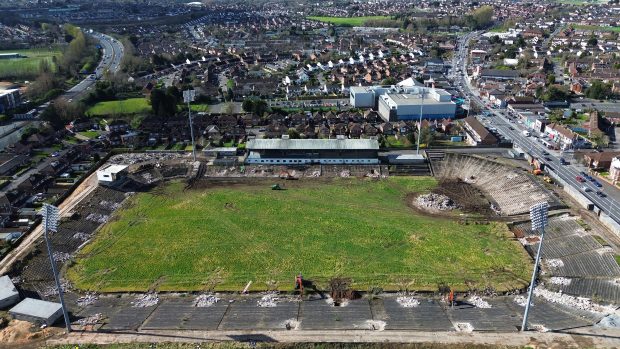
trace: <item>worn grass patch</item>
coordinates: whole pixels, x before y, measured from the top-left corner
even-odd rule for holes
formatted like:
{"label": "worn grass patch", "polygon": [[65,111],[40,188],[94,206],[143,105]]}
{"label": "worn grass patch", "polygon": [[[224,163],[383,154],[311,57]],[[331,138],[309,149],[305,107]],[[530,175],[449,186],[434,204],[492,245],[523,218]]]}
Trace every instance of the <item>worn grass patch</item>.
{"label": "worn grass patch", "polygon": [[114,101],[107,101],[96,103],[95,105],[88,109],[87,114],[91,116],[116,116],[134,114],[144,114],[151,111],[151,107],[148,101],[144,98],[131,98],[129,99]]}
{"label": "worn grass patch", "polygon": [[159,290],[199,290],[209,286],[219,290],[242,290],[248,281],[253,281],[252,290],[265,290],[273,279],[281,290],[292,290],[294,275],[300,272],[323,289],[334,276],[352,277],[355,289],[362,290],[377,286],[389,290],[403,289],[436,290],[441,283],[461,290],[491,287],[499,291],[524,287],[531,268],[530,259],[502,222],[485,225],[463,225],[453,220],[430,217],[417,213],[407,205],[406,195],[415,192],[426,192],[436,186],[436,181],[429,177],[396,177],[385,180],[340,179],[329,181],[286,181],[286,191],[270,190],[271,181],[260,184],[183,191],[184,183],[173,182],[150,193],[140,193],[130,199],[129,205],[99,232],[94,240],[79,253],[76,263],[67,271],[71,281],[81,289],[104,291],[143,291],[155,287]]}
{"label": "worn grass patch", "polygon": [[0,51],[0,53],[19,53],[27,58],[4,59],[0,59],[0,79],[14,80],[33,80],[41,74],[41,63],[46,61],[52,71],[56,71],[57,67],[54,61],[55,56],[57,60],[61,58],[62,54],[59,50],[49,49],[32,49],[28,50],[16,50]]}

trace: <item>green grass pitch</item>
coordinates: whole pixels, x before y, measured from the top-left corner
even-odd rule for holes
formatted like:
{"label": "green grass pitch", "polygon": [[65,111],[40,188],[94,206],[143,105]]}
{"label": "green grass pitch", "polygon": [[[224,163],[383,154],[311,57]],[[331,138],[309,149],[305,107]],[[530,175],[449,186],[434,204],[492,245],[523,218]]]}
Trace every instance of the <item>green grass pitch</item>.
{"label": "green grass pitch", "polygon": [[453,219],[432,217],[418,213],[407,204],[408,193],[427,192],[436,185],[435,179],[428,177],[395,177],[378,181],[355,179],[285,181],[286,190],[272,191],[270,181],[185,191],[183,182],[172,182],[150,192],[135,195],[78,255],[76,261],[67,271],[70,279],[79,289],[105,291],[143,291],[153,289],[164,291],[189,291],[207,289],[240,291],[249,280],[253,282],[251,290],[263,290],[275,287],[284,291],[292,289],[294,277],[299,272],[322,288],[334,277],[349,277],[358,291],[380,286],[386,290],[412,289],[433,291],[444,284],[459,290],[490,287],[500,291],[524,287],[531,272],[531,262],[524,249],[515,240],[503,222],[484,225],[464,225]]}

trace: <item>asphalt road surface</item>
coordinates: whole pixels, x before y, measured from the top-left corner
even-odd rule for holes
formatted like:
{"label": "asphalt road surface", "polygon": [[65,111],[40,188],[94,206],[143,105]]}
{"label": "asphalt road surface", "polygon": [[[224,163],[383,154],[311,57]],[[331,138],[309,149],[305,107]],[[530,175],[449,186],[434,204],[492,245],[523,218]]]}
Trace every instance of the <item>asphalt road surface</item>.
{"label": "asphalt road surface", "polygon": [[[459,49],[454,62],[456,68],[454,78],[460,90],[472,103],[476,103],[491,112],[492,116],[487,118],[488,123],[497,129],[499,133],[512,140],[514,144],[524,151],[537,158],[542,159],[548,158],[550,160],[542,160],[549,166],[567,183],[579,191],[616,222],[620,223],[620,190],[600,180],[602,187],[598,188],[591,180],[584,183],[579,182],[576,178],[581,175],[582,167],[572,161],[567,165],[560,165],[559,157],[566,157],[564,153],[547,149],[542,143],[537,142],[535,137],[526,137],[522,132],[522,127],[508,119],[507,110],[489,109],[469,82],[466,69],[466,58],[469,41],[480,33],[475,32],[465,35],[459,42]],[[605,198],[596,195],[597,190],[606,194]]]}

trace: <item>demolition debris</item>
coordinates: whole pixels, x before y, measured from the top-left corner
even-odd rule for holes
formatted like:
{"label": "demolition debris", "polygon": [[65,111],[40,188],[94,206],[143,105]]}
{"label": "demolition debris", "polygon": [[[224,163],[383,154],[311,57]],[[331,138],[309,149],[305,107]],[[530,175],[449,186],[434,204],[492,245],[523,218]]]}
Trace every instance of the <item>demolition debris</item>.
{"label": "demolition debris", "polygon": [[397,297],[397,302],[403,307],[407,308],[411,308],[416,307],[420,305],[420,301],[414,298],[415,297],[405,296],[399,296],[401,297]]}
{"label": "demolition debris", "polygon": [[260,300],[258,300],[258,306],[261,307],[276,307],[279,300],[278,296],[277,298],[277,293],[269,293],[263,296],[262,296]]}
{"label": "demolition debris", "polygon": [[219,298],[211,294],[200,294],[202,295],[197,296],[194,302],[194,307],[208,307],[212,306],[220,300]]}
{"label": "demolition debris", "polygon": [[131,302],[132,306],[136,308],[140,308],[154,306],[158,304],[159,300],[157,294],[153,293],[147,293],[149,294],[145,294],[137,296],[135,301]]}
{"label": "demolition debris", "polygon": [[87,293],[87,294],[83,296],[78,298],[77,301],[78,306],[83,307],[89,306],[95,303],[98,299],[98,295],[95,293]]}
{"label": "demolition debris", "polygon": [[441,194],[430,193],[428,194],[421,195],[416,198],[416,202],[417,206],[423,209],[434,211],[447,211],[456,209],[460,208],[453,200],[446,196]]}
{"label": "demolition debris", "polygon": [[468,300],[469,303],[473,305],[477,308],[490,308],[492,307],[489,303],[485,301],[480,297],[476,295],[472,295]]}

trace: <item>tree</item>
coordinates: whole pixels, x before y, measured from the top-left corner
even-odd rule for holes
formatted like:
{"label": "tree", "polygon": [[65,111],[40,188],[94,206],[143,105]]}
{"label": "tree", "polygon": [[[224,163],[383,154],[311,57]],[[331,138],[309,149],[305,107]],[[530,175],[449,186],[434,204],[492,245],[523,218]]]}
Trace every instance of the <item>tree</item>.
{"label": "tree", "polygon": [[466,16],[466,23],[471,27],[476,29],[480,29],[484,28],[488,26],[492,23],[493,19],[493,6],[481,6]]}
{"label": "tree", "polygon": [[602,82],[602,81],[597,80],[592,83],[590,87],[586,89],[586,93],[585,93],[588,98],[597,99],[601,100],[602,99],[606,99],[610,97],[612,93],[611,92],[611,86]]}
{"label": "tree", "polygon": [[549,85],[553,85],[556,81],[555,75],[550,74],[549,76],[548,74],[546,81],[548,86]]}
{"label": "tree", "polygon": [[542,98],[545,101],[563,101],[567,99],[569,94],[567,90],[561,87],[555,85],[551,85],[543,95]]}
{"label": "tree", "polygon": [[155,115],[160,116],[170,116],[175,114],[177,110],[177,105],[179,101],[179,97],[180,93],[176,87],[169,87],[165,92],[161,89],[153,89],[150,96],[151,106],[153,111]]}
{"label": "tree", "polygon": [[288,135],[290,139],[298,139],[300,138],[300,134],[299,133],[296,129],[292,128],[289,128],[287,132]]}
{"label": "tree", "polygon": [[428,147],[433,141],[435,137],[434,132],[429,126],[425,126],[427,127],[422,127],[420,133],[420,144],[424,144]]}
{"label": "tree", "polygon": [[588,39],[587,44],[589,46],[596,46],[598,43],[598,41],[596,37],[593,36]]}

